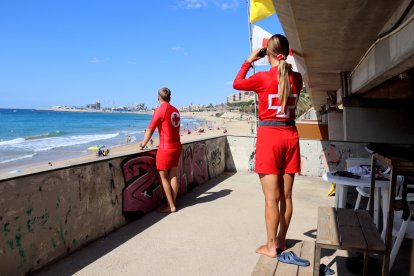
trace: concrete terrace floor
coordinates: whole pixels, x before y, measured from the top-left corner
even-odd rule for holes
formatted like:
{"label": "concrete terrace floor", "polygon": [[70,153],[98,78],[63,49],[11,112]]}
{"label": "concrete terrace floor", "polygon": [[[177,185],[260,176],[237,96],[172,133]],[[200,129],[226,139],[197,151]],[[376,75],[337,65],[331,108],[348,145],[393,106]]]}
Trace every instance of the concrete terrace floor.
{"label": "concrete terrace floor", "polygon": [[[256,247],[265,242],[264,199],[257,175],[252,173],[226,173],[192,190],[178,199],[179,212],[172,214],[164,214],[154,211],[61,260],[39,271],[36,275],[202,275],[250,275],[259,258],[255,251]],[[318,177],[310,177],[296,176],[293,193],[294,201],[294,212],[288,235],[288,246],[301,240],[314,241],[316,233],[317,213],[317,206],[333,206],[334,198],[326,195],[330,185]],[[331,266],[335,270],[337,275],[355,275],[347,271],[345,265],[346,251],[337,251],[327,250],[322,252],[323,256],[320,262]],[[405,240],[390,275],[409,275],[409,262],[410,242]]]}

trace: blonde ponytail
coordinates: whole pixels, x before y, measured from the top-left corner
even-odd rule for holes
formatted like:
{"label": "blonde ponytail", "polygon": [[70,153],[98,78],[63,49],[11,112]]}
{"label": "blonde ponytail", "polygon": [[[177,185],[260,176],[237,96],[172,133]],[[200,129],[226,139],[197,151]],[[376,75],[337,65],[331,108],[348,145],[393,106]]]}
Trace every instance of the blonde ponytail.
{"label": "blonde ponytail", "polygon": [[291,88],[289,76],[290,65],[286,62],[286,58],[289,54],[289,43],[286,37],[279,34],[275,34],[269,39],[267,47],[268,51],[273,57],[279,61],[278,66],[278,88],[279,100],[281,108],[278,112],[278,114],[286,114],[285,109],[287,104],[288,98],[291,94]]}
{"label": "blonde ponytail", "polygon": [[279,114],[285,114],[285,109],[287,102],[288,98],[291,94],[291,87],[289,77],[289,70],[290,68],[288,63],[284,59],[280,59],[282,60],[279,60],[278,73],[278,91],[281,108],[278,113]]}

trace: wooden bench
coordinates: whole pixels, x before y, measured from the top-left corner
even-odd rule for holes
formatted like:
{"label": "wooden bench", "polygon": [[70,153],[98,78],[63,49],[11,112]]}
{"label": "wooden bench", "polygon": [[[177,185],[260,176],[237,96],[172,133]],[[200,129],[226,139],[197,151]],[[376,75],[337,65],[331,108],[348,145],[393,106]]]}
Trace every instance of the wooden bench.
{"label": "wooden bench", "polygon": [[287,250],[292,251],[297,255],[301,257],[310,261],[310,265],[306,267],[300,267],[295,265],[283,263],[278,261],[277,258],[271,258],[264,255],[261,255],[251,275],[254,276],[287,276],[296,275],[305,276],[309,276],[313,275],[313,264],[315,249],[315,242],[306,241],[302,241],[295,244],[296,245],[291,248]]}
{"label": "wooden bench", "polygon": [[322,248],[347,250],[361,252],[364,254],[364,260],[363,275],[367,275],[368,263],[368,257],[369,253],[376,253],[384,255],[385,251],[385,245],[381,238],[379,233],[375,226],[371,217],[367,211],[363,210],[356,210],[340,208],[324,207],[318,207],[318,214],[316,246],[313,276],[319,276],[320,258]]}

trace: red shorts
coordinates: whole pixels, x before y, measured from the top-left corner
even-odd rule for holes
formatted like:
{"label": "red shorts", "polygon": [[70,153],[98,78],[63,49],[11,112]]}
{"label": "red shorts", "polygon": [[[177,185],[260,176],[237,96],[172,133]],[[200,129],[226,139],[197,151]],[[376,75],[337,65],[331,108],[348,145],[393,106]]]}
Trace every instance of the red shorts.
{"label": "red shorts", "polygon": [[295,126],[284,127],[262,126],[258,128],[256,148],[256,155],[255,172],[265,174],[276,174],[295,173],[300,172],[300,166],[301,162],[300,160],[299,137]]}
{"label": "red shorts", "polygon": [[156,156],[156,164],[157,170],[168,170],[174,167],[178,166],[181,153],[182,149],[182,147],[178,147],[180,148],[170,149],[158,149]]}

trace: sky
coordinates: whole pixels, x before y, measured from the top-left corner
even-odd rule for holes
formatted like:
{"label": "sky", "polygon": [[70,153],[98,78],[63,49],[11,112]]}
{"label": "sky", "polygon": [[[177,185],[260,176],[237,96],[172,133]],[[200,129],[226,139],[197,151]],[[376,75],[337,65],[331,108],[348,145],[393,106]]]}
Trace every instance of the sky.
{"label": "sky", "polygon": [[[61,0],[1,0],[0,5],[0,108],[46,108],[58,105],[81,106],[98,101],[106,107],[132,106],[142,101],[149,108],[157,105],[157,92],[160,87],[169,87],[172,92],[172,104],[178,107],[194,104],[217,104],[226,102],[226,97],[236,92],[232,87],[232,83],[242,63],[250,53],[249,32],[246,1],[233,0]],[[270,33],[283,33],[276,14],[255,23]]]}

